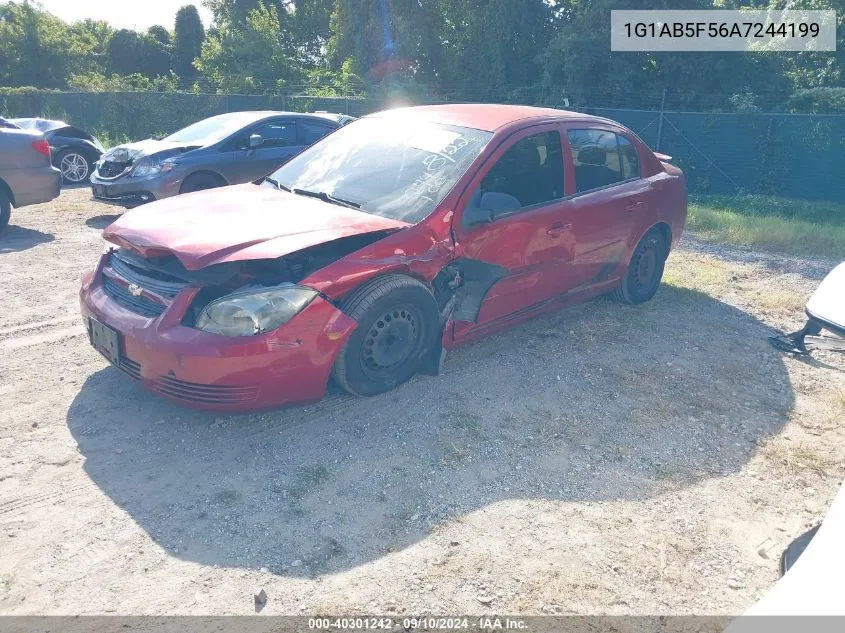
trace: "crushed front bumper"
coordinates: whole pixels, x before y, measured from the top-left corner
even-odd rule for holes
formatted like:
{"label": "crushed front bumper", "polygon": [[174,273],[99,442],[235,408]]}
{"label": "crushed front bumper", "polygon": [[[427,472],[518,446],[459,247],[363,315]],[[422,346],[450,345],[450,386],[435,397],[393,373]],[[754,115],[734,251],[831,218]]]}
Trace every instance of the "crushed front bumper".
{"label": "crushed front bumper", "polygon": [[171,177],[171,174],[160,175],[150,178],[135,178],[124,176],[112,180],[101,178],[95,170],[90,179],[93,199],[108,204],[132,208],[160,199],[178,194],[181,181],[178,177]]}
{"label": "crushed front bumper", "polygon": [[301,313],[275,331],[253,337],[226,337],[204,332],[181,325],[181,321],[199,289],[190,287],[184,289],[159,317],[148,318],[123,307],[105,293],[102,283],[102,262],[96,271],[85,279],[80,293],[81,311],[86,328],[90,328],[90,318],[116,332],[119,343],[118,359],[108,359],[125,373],[151,391],[188,407],[211,410],[237,412],[314,402],[323,398],[335,357],[358,323],[327,301],[318,296]]}

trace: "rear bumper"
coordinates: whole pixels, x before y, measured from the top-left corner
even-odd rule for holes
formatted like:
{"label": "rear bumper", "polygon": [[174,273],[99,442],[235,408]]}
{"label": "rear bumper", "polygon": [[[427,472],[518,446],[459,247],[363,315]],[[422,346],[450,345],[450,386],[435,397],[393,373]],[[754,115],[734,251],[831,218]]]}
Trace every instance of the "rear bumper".
{"label": "rear bumper", "polygon": [[62,177],[59,170],[48,164],[42,167],[10,170],[3,172],[3,178],[9,186],[13,195],[15,208],[48,202],[59,196],[61,191]]}
{"label": "rear bumper", "polygon": [[86,328],[91,317],[120,333],[120,369],[147,389],[187,407],[210,410],[238,412],[314,402],[323,398],[335,357],[358,323],[319,296],[293,319],[275,331],[254,337],[224,337],[181,326],[181,320],[198,290],[190,287],[182,291],[159,318],[146,318],[119,305],[104,292],[101,282],[102,274],[99,269],[85,280],[80,293],[81,310]]}

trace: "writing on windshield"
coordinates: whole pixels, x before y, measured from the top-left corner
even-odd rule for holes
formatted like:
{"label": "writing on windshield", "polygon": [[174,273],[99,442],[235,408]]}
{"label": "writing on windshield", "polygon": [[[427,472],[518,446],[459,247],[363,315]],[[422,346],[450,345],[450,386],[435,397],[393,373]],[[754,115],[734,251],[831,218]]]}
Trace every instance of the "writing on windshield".
{"label": "writing on windshield", "polygon": [[413,223],[420,221],[433,211],[469,167],[492,136],[489,132],[455,126],[450,126],[388,116],[361,119],[342,128],[302,153],[275,172],[271,177],[287,188],[319,192],[355,203],[369,213]]}

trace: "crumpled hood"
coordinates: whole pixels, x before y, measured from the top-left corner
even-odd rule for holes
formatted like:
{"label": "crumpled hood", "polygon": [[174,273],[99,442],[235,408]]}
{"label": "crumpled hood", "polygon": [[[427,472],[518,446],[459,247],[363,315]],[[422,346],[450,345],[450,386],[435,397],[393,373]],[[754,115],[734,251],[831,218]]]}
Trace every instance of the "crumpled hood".
{"label": "crumpled hood", "polygon": [[378,216],[260,185],[246,184],[181,195],[148,204],[129,211],[102,232],[106,240],[148,257],[172,254],[189,270],[198,270],[210,265],[235,261],[278,258],[313,246],[349,236],[407,227],[408,223]]}
{"label": "crumpled hood", "polygon": [[133,161],[137,158],[159,154],[170,156],[182,153],[198,147],[184,144],[152,139],[146,139],[146,140],[119,145],[111,149],[102,156],[102,160],[120,163],[129,162]]}

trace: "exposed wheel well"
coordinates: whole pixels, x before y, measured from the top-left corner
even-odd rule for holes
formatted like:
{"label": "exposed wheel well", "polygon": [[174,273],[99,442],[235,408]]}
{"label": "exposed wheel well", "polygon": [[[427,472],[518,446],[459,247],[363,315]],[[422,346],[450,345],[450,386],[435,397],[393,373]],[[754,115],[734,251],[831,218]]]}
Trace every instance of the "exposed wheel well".
{"label": "exposed wheel well", "polygon": [[15,206],[15,201],[14,196],[10,188],[4,180],[0,179],[0,189],[6,196],[12,205]]}
{"label": "exposed wheel well", "polygon": [[671,246],[672,237],[671,228],[668,224],[664,222],[660,222],[651,228],[660,230],[667,246],[667,248]]}

